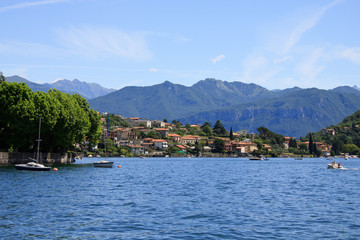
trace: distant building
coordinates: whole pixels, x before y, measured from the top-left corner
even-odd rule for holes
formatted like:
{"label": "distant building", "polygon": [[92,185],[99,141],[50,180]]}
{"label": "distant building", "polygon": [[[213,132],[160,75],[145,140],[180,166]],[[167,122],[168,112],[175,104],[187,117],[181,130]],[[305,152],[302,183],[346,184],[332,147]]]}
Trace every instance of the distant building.
{"label": "distant building", "polygon": [[153,127],[155,127],[164,128],[165,126],[165,122],[158,120],[153,120],[151,123]]}
{"label": "distant building", "polygon": [[145,152],[145,150],[143,146],[137,145],[128,145],[129,149],[130,147],[130,152],[136,155],[144,154]]}
{"label": "distant building", "polygon": [[155,147],[161,149],[159,150],[167,149],[168,147],[168,142],[166,140],[160,139],[155,139],[153,140],[154,146]]}
{"label": "distant building", "polygon": [[335,136],[335,130],[333,129],[328,129],[324,128],[323,127],[322,132],[324,135],[328,135]]}

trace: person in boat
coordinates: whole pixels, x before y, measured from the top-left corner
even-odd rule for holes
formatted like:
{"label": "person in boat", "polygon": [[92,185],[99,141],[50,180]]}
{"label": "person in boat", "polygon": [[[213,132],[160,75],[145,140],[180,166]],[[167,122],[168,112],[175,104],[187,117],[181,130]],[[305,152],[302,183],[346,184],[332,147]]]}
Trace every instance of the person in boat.
{"label": "person in boat", "polygon": [[338,163],[338,168],[343,168],[341,164],[342,163]]}

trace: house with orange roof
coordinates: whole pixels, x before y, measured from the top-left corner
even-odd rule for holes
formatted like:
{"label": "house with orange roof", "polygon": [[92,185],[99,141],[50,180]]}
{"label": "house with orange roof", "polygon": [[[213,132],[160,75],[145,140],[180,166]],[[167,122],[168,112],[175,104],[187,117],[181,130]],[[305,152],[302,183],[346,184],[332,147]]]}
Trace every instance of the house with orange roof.
{"label": "house with orange roof", "polygon": [[151,138],[144,138],[142,141],[141,145],[146,149],[149,149],[153,147],[154,145],[153,140],[155,139]]}
{"label": "house with orange roof", "polygon": [[181,137],[182,139],[181,135],[175,134],[168,134],[168,138],[169,137],[171,142],[181,143]]}
{"label": "house with orange roof", "polygon": [[191,136],[190,137],[188,136],[184,136],[181,138],[182,144],[195,144],[197,140],[198,139]]}

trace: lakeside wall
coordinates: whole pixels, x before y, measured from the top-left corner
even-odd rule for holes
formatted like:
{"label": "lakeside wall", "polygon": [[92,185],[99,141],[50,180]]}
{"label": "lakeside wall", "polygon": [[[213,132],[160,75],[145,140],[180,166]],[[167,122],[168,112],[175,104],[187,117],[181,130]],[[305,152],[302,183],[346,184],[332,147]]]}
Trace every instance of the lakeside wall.
{"label": "lakeside wall", "polygon": [[[17,164],[26,163],[32,161],[28,158],[34,158],[34,153],[9,152],[0,152],[0,166],[5,166]],[[44,164],[68,164],[74,161],[71,153],[59,154],[61,153],[41,153],[40,156],[40,162]]]}

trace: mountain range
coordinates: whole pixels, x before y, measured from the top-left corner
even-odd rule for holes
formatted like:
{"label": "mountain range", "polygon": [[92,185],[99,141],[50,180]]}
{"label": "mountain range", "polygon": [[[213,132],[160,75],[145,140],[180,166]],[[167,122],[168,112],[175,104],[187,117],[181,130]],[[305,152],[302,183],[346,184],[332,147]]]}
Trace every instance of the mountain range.
{"label": "mountain range", "polygon": [[213,79],[202,80],[189,87],[167,81],[157,85],[143,87],[131,86],[117,90],[104,88],[97,84],[91,84],[74,80],[61,80],[51,84],[37,84],[16,76],[6,78],[7,81],[25,82],[34,91],[38,90],[43,91],[53,88],[69,93],[77,93],[87,98],[91,107],[97,111],[115,113],[127,117],[139,117],[152,120],[161,120],[165,118],[171,121],[175,119],[184,123],[199,124],[206,122],[213,124],[219,119],[228,130],[232,127],[234,131],[245,129],[250,132],[256,132],[258,127],[264,126],[274,132],[284,135],[297,137],[304,136],[309,132],[315,132],[330,125],[337,124],[345,118],[360,109],[360,92],[358,87],[342,86],[328,90],[314,88],[304,89],[297,87],[280,90],[270,90],[255,84],[248,84],[240,82],[230,82]]}
{"label": "mountain range", "polygon": [[134,116],[149,119],[159,119],[178,120],[184,123],[199,124],[206,122],[214,123],[219,119],[228,130],[231,126],[235,132],[244,129],[255,133],[257,128],[263,126],[277,133],[285,135],[298,137],[306,135],[309,131],[317,131],[322,128],[340,122],[347,116],[360,109],[360,91],[353,87],[343,86],[329,90],[315,89],[317,88],[304,89],[297,87],[281,90],[271,91],[258,85],[238,82],[230,82],[213,79],[205,79],[189,87],[169,82],[146,87],[125,87],[119,90],[97,98],[89,100],[91,107],[98,111],[116,113],[126,117]]}
{"label": "mountain range", "polygon": [[48,84],[49,83],[41,84],[35,83],[28,80],[19,76],[14,76],[6,77],[6,81],[11,82],[23,82],[27,84],[33,91],[41,91],[46,92],[50,89],[56,88],[56,89],[69,94],[77,93],[87,99],[90,99],[105,95],[111,92],[115,91],[115,89],[111,89],[105,88],[96,83],[92,83],[82,82],[76,79],[71,81],[65,79],[56,81],[56,82]]}

